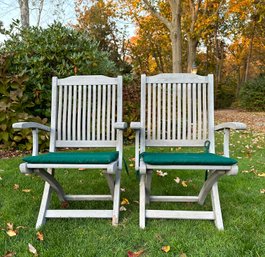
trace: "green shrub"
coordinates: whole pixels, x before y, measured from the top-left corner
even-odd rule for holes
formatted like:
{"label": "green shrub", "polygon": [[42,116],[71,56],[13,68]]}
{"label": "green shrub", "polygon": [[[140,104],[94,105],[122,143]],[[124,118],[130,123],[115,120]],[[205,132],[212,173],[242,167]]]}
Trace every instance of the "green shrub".
{"label": "green shrub", "polygon": [[115,64],[109,60],[108,53],[98,50],[98,46],[96,42],[90,39],[89,35],[85,32],[81,32],[70,28],[65,27],[59,23],[55,23],[47,28],[41,28],[31,27],[27,29],[21,29],[17,23],[13,23],[9,31],[1,31],[9,36],[9,39],[4,42],[0,47],[1,63],[0,88],[1,86],[0,99],[1,108],[0,125],[0,144],[10,147],[10,146],[24,148],[31,140],[30,131],[22,132],[14,132],[11,128],[12,123],[23,120],[37,120],[44,123],[50,120],[51,86],[52,76],[64,77],[79,74],[88,74],[116,75],[117,71]]}
{"label": "green shrub", "polygon": [[[20,120],[28,121],[28,120],[46,123],[47,119],[42,120],[38,117],[33,117],[28,114],[28,108],[31,108],[34,104],[29,101],[27,94],[25,94],[25,85],[28,81],[28,77],[23,73],[12,75],[8,74],[7,68],[9,67],[11,60],[14,56],[6,56],[2,55],[0,58],[0,145],[6,147],[13,147],[19,144],[21,150],[28,150],[32,148],[31,140],[32,142],[31,134],[31,130],[26,130],[14,132],[12,128],[12,124]],[[40,139],[44,139],[42,134]]]}
{"label": "green shrub", "polygon": [[248,111],[265,111],[265,77],[264,75],[249,81],[244,84],[240,92],[240,98],[239,96],[240,104],[241,108],[242,108]]}

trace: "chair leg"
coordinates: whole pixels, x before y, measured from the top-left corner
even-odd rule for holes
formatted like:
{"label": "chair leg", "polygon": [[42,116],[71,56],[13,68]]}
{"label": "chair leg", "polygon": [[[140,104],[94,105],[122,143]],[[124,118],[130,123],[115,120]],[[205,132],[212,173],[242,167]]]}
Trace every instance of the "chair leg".
{"label": "chair leg", "polygon": [[140,228],[144,229],[145,227],[145,214],[146,194],[146,186],[145,184],[146,180],[146,176],[145,174],[141,174],[140,177],[140,191],[139,202],[140,200],[139,206],[140,210],[139,211],[139,224]]}
{"label": "chair leg", "polygon": [[147,170],[145,188],[146,186],[146,197],[145,201],[146,199],[146,204],[149,204],[150,202],[151,187],[152,177],[153,170]]}
{"label": "chair leg", "polygon": [[198,203],[201,205],[203,205],[206,198],[206,197],[211,190],[213,186],[217,181],[219,178],[225,174],[225,171],[211,171],[211,172],[207,179],[204,183],[202,189],[200,191],[198,198]]}
{"label": "chair leg", "polygon": [[219,196],[218,187],[218,183],[216,182],[212,187],[211,196],[212,202],[212,206],[215,218],[214,221],[216,226],[218,230],[224,230],[224,227],[223,222],[221,209]]}
{"label": "chair leg", "polygon": [[114,187],[115,183],[113,177],[113,175],[112,174],[104,173],[104,175],[107,181],[110,191],[110,192],[112,196],[112,200],[114,196]]}
{"label": "chair leg", "polygon": [[35,228],[37,229],[43,225],[45,224],[46,220],[45,215],[46,217],[46,212],[49,206],[51,195],[52,190],[50,184],[47,182],[45,182],[43,194],[42,198],[39,212]]}
{"label": "chair leg", "polygon": [[120,198],[120,185],[121,175],[121,171],[119,168],[116,173],[115,180],[114,190],[113,201],[113,211],[112,224],[113,226],[117,226],[119,221],[119,216]]}

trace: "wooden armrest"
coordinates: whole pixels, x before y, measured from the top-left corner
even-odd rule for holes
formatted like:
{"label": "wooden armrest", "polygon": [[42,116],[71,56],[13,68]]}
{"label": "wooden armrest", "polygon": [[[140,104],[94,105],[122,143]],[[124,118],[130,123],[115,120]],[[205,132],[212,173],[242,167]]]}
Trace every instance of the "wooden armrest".
{"label": "wooden armrest", "polygon": [[215,131],[226,129],[242,130],[245,130],[247,128],[246,124],[239,122],[225,122],[227,123],[222,123],[217,125],[214,127]]}
{"label": "wooden armrest", "polygon": [[114,128],[116,129],[120,129],[123,130],[127,128],[127,123],[125,122],[117,122],[114,124]]}
{"label": "wooden armrest", "polygon": [[14,123],[12,126],[13,128],[18,129],[32,128],[33,129],[40,129],[45,131],[49,131],[51,130],[50,127],[44,125],[39,123],[33,122],[17,122],[19,123]]}
{"label": "wooden armrest", "polygon": [[141,128],[141,123],[139,122],[131,122],[130,124],[130,128],[136,130],[140,130]]}

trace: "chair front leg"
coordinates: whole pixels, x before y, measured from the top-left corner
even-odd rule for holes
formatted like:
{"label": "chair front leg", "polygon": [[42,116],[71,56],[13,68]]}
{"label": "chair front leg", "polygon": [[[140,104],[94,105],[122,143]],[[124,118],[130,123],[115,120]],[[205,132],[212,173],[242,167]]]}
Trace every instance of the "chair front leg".
{"label": "chair front leg", "polygon": [[139,211],[139,222],[140,228],[144,229],[145,227],[145,216],[146,210],[145,212],[146,198],[146,174],[140,174],[140,190],[139,202],[140,200],[139,206],[140,210]]}
{"label": "chair front leg", "polygon": [[119,168],[116,172],[115,179],[114,191],[113,200],[113,209],[112,224],[113,226],[117,226],[119,221],[119,217],[120,199],[120,185],[121,175],[121,171]]}

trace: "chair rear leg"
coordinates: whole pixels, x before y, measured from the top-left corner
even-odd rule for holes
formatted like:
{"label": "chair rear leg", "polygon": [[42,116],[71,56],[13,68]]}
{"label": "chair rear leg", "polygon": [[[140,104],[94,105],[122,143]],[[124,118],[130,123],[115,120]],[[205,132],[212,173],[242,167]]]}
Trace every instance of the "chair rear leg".
{"label": "chair rear leg", "polygon": [[140,210],[139,211],[139,224],[140,228],[144,229],[145,227],[145,215],[146,195],[146,186],[145,184],[146,180],[146,176],[145,174],[141,174],[140,177],[140,191],[139,202],[140,200],[139,206]]}
{"label": "chair rear leg", "polygon": [[121,175],[121,171],[119,168],[116,172],[115,181],[114,189],[113,202],[113,211],[112,224],[113,226],[117,226],[119,221],[119,217],[120,199],[120,185]]}
{"label": "chair rear leg", "polygon": [[146,179],[146,204],[149,204],[150,202],[151,187],[152,177],[153,170],[147,170]]}

